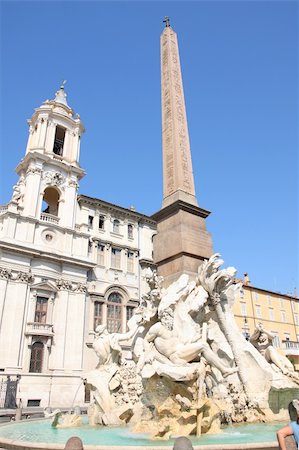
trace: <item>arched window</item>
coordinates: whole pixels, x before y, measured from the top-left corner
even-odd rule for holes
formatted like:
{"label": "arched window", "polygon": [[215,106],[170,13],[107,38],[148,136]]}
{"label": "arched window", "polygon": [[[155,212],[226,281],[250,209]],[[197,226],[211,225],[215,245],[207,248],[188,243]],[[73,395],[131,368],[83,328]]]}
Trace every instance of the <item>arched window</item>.
{"label": "arched window", "polygon": [[62,127],[58,126],[56,128],[55,137],[54,141],[53,152],[58,155],[61,156],[63,155],[63,150],[65,137],[66,129]]}
{"label": "arched window", "polygon": [[43,199],[42,212],[50,214],[56,216],[58,216],[59,201],[59,193],[56,189],[52,187],[49,187],[45,189]]}
{"label": "arched window", "polygon": [[121,294],[117,292],[114,292],[109,295],[107,303],[107,328],[110,333],[119,332],[123,331],[122,330],[122,298]]}
{"label": "arched window", "polygon": [[97,326],[102,324],[102,316],[103,316],[102,312],[103,308],[103,303],[98,301],[95,301],[94,304],[94,330],[95,330]]}
{"label": "arched window", "polygon": [[116,219],[113,222],[113,231],[114,233],[118,233],[118,235],[120,231],[119,229],[120,225],[120,221]]}
{"label": "arched window", "polygon": [[44,349],[44,345],[40,342],[35,342],[32,346],[29,372],[40,373],[42,372],[42,366]]}

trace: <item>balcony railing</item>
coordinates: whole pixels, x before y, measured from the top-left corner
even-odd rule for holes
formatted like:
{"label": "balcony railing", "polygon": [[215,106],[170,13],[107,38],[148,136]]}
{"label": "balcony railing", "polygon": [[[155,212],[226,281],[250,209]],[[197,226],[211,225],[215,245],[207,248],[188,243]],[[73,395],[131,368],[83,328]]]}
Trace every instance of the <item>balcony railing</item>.
{"label": "balcony railing", "polygon": [[288,341],[282,341],[283,345],[286,355],[298,355],[299,357],[299,342],[295,341],[291,341],[287,340]]}
{"label": "balcony railing", "polygon": [[53,326],[54,325],[50,324],[35,322],[28,322],[26,327],[26,331],[25,334],[51,336],[53,336]]}
{"label": "balcony railing", "polygon": [[45,222],[55,224],[57,225],[59,222],[59,218],[56,216],[46,213],[42,212],[40,216],[40,220]]}

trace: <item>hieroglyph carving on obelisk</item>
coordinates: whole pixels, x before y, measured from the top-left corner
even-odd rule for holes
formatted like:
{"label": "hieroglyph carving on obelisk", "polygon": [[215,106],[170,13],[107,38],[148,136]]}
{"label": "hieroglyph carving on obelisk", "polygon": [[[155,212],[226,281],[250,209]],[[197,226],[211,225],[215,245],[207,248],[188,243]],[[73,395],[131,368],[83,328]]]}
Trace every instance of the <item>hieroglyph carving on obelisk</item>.
{"label": "hieroglyph carving on obelisk", "polygon": [[163,207],[179,199],[184,200],[193,204],[197,204],[195,192],[188,129],[181,72],[177,39],[177,35],[169,25],[166,26],[161,36],[161,64],[162,96],[162,131],[163,153],[163,169],[164,191]]}

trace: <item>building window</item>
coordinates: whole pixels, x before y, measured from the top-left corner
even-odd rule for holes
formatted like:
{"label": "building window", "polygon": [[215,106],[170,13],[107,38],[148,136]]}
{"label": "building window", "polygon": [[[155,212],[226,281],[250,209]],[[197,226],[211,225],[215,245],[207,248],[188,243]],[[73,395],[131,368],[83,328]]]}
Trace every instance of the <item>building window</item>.
{"label": "building window", "polygon": [[273,342],[272,340],[273,345],[275,348],[279,348],[280,346],[280,340],[278,335],[277,332],[275,332],[271,331],[271,335],[272,333],[274,337],[273,338]]}
{"label": "building window", "polygon": [[240,298],[242,298],[243,300],[244,296],[244,289],[242,288],[241,287],[239,292]]}
{"label": "building window", "polygon": [[42,210],[43,213],[52,214],[50,215],[58,216],[59,203],[59,199],[60,197],[59,193],[56,189],[52,187],[49,187],[45,189],[43,197]]}
{"label": "building window", "polygon": [[269,320],[274,321],[274,312],[273,308],[269,308]]}
{"label": "building window", "polygon": [[88,217],[88,228],[91,229],[93,225],[93,223],[94,217],[90,215]]}
{"label": "building window", "polygon": [[282,308],[283,310],[284,306],[284,300],[281,298],[279,299],[280,303],[280,308]]}
{"label": "building window", "polygon": [[95,330],[97,326],[102,324],[102,320],[103,314],[102,315],[103,309],[103,303],[98,301],[95,301],[94,304],[94,330]]}
{"label": "building window", "polygon": [[134,306],[130,306],[130,305],[126,307],[126,318],[127,324],[128,322],[134,314],[135,308]]}
{"label": "building window", "polygon": [[286,314],[285,311],[281,311],[281,318],[282,322],[287,322],[286,318]]}
{"label": "building window", "polygon": [[36,300],[36,306],[35,313],[34,322],[38,323],[42,323],[45,324],[46,322],[47,314],[48,302],[48,298],[44,297],[37,297]]}
{"label": "building window", "polygon": [[242,302],[240,303],[241,311],[241,315],[243,316],[247,316],[247,312],[246,303]]}
{"label": "building window", "polygon": [[91,254],[93,249],[93,244],[91,240],[88,240],[88,253]]}
{"label": "building window", "polygon": [[294,321],[296,325],[299,325],[299,321],[298,314],[294,314]]}
{"label": "building window", "polygon": [[32,346],[30,362],[29,372],[40,373],[42,372],[42,367],[43,357],[44,347],[42,343],[40,342],[35,342]]}
{"label": "building window", "polygon": [[56,129],[54,142],[53,151],[56,154],[62,156],[63,154],[63,149],[65,137],[66,129],[62,127],[58,126],[57,125]]}
{"label": "building window", "polygon": [[255,305],[256,315],[256,317],[260,318],[262,317],[261,310],[261,306],[259,305]]}
{"label": "building window", "polygon": [[113,222],[113,232],[119,234],[120,232],[120,224],[119,220],[115,219]]}
{"label": "building window", "polygon": [[127,255],[127,271],[133,273],[134,271],[134,253],[132,252],[128,252]]}
{"label": "building window", "polygon": [[272,299],[270,295],[267,295],[268,305],[271,306],[272,306]]}
{"label": "building window", "polygon": [[105,217],[102,215],[100,215],[99,218],[99,229],[103,230],[104,229]]}
{"label": "building window", "polygon": [[105,246],[101,244],[98,244],[97,253],[97,264],[103,266],[105,265]]}
{"label": "building window", "polygon": [[122,331],[122,297],[118,292],[114,292],[109,295],[107,302],[107,330],[111,333],[118,332]]}
{"label": "building window", "polygon": [[258,300],[258,293],[256,292],[254,293],[255,299],[256,300]]}
{"label": "building window", "polygon": [[133,239],[133,226],[132,224],[128,224],[128,237],[129,239]]}
{"label": "building window", "polygon": [[120,269],[121,265],[121,250],[113,247],[111,250],[111,267],[113,268]]}

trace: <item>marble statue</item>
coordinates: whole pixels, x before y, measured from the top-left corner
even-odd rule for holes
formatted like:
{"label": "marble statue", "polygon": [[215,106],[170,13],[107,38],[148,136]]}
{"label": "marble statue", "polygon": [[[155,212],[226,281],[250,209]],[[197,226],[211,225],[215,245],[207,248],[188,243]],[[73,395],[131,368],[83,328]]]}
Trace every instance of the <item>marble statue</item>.
{"label": "marble statue", "polygon": [[[270,334],[259,325],[250,342],[245,339],[235,322],[232,310],[235,296],[241,285],[235,282],[236,270],[231,267],[220,269],[223,263],[218,253],[200,265],[196,279],[191,281],[185,273],[167,288],[163,288],[163,279],[154,271],[148,270],[145,276],[151,290],[141,298],[133,316],[128,322],[129,332],[109,334],[105,326],[100,326],[96,329],[93,348],[98,358],[98,364],[95,370],[86,375],[86,382],[91,386],[92,400],[89,416],[92,424],[114,425],[128,423],[136,431],[150,433],[152,438],[165,439],[172,435],[187,435],[218,431],[222,423],[263,421],[284,418],[284,410],[281,406],[277,413],[273,407],[273,392],[281,405],[290,402],[286,397],[298,397],[297,376],[288,362],[275,351]],[[132,359],[126,359],[121,346],[124,341],[131,349]]]}
{"label": "marble statue", "polygon": [[23,175],[21,175],[16,185],[13,186],[13,192],[11,201],[16,203],[20,206],[22,206],[24,196],[25,184],[25,180]]}
{"label": "marble statue", "polygon": [[90,385],[93,398],[92,411],[90,415],[90,420],[94,425],[95,423],[108,425],[122,422],[114,411],[116,405],[114,391],[121,386],[121,379],[119,375],[120,368],[122,364],[122,350],[119,342],[130,340],[137,330],[137,326],[126,333],[115,333],[109,334],[105,325],[100,325],[96,328],[95,335],[95,339],[93,343],[93,348],[98,358],[98,364],[95,370],[88,373],[86,379],[86,383]]}
{"label": "marble statue", "polygon": [[44,414],[45,418],[50,419],[51,419],[51,426],[54,428],[61,428],[78,427],[82,425],[82,418],[81,414],[62,413],[61,409],[56,409],[52,412],[47,410],[49,409],[47,408],[44,409]]}
{"label": "marble statue", "polygon": [[264,329],[262,323],[258,323],[254,332],[250,338],[250,341],[254,346],[262,355],[268,363],[273,364],[284,374],[292,378],[299,383],[299,378],[295,371],[293,366],[289,359],[282,355],[278,353],[273,344],[274,335],[268,331]]}

